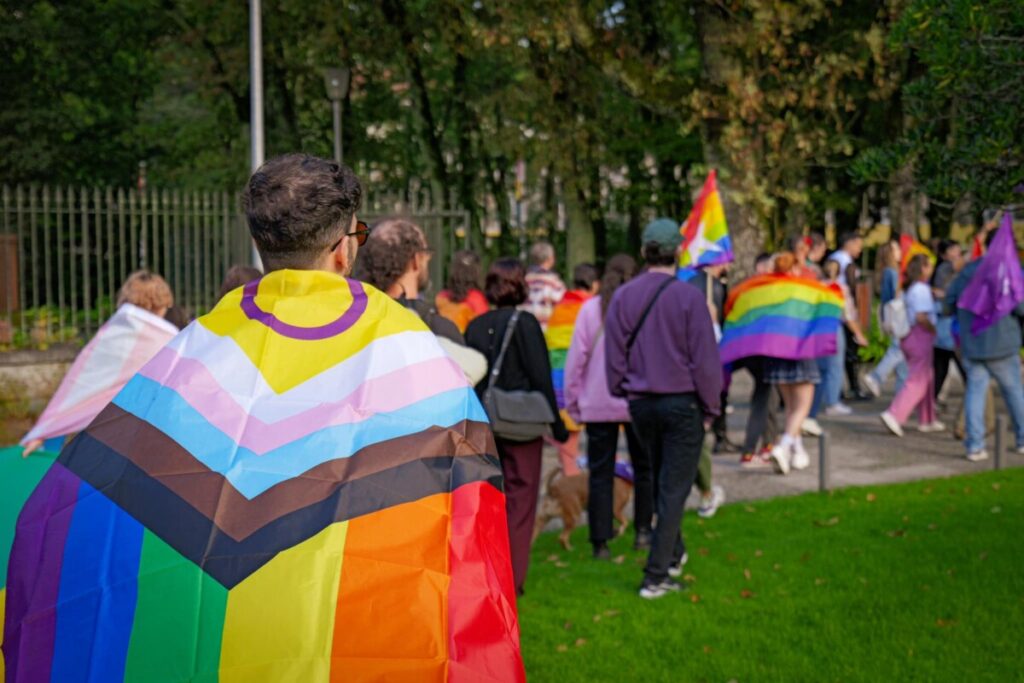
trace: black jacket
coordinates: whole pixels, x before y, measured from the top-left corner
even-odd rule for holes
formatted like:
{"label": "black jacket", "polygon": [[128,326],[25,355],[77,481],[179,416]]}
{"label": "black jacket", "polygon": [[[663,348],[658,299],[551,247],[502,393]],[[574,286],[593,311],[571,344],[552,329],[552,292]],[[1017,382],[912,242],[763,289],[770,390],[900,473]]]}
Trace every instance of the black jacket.
{"label": "black jacket", "polygon": [[[498,388],[506,390],[539,391],[546,397],[556,418],[552,425],[552,434],[557,441],[564,442],[568,437],[568,432],[560,416],[554,393],[549,356],[543,332],[537,319],[530,313],[521,311],[499,376],[495,384]],[[465,336],[467,345],[483,353],[488,359],[488,375],[475,388],[480,397],[486,389],[490,370],[497,358],[508,323],[515,311],[511,306],[484,313],[471,321],[466,330]]]}
{"label": "black jacket", "polygon": [[440,315],[431,303],[422,299],[408,299],[403,296],[397,299],[400,304],[416,313],[436,336],[444,337],[458,344],[465,346],[466,342],[463,336],[459,331],[457,326],[450,320]]}

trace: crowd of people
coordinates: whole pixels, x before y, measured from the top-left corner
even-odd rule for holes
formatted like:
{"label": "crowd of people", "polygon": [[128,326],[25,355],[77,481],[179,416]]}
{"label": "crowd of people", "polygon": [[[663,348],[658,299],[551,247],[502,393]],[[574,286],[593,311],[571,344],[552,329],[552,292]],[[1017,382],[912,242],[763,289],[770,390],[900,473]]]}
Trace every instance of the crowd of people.
{"label": "crowd of people", "polygon": [[[1011,414],[1019,451],[1024,452],[1024,407],[1020,363],[1024,294],[997,315],[961,304],[989,273],[984,244],[1017,257],[1010,228],[986,231],[969,260],[956,242],[936,244],[937,264],[921,249],[907,258],[897,240],[878,249],[876,272],[880,324],[892,339],[878,365],[862,375],[858,350],[868,344],[861,299],[863,238],[854,232],[843,236],[832,253],[820,233],[794,236],[781,251],[757,256],[750,280],[730,282],[729,265],[710,265],[688,280],[676,273],[683,239],[678,220],[661,217],[643,228],[640,264],[628,254],[609,255],[602,268],[590,263],[575,265],[568,287],[559,275],[557,254],[549,242],[533,244],[527,265],[516,258],[497,258],[484,270],[481,256],[466,250],[453,254],[444,288],[431,297],[430,266],[434,254],[422,228],[406,218],[389,218],[370,226],[357,220],[361,188],[347,167],[295,154],[272,161],[254,175],[245,194],[250,228],[269,273],[238,265],[229,271],[208,326],[227,325],[236,307],[244,313],[238,325],[260,324],[289,339],[327,339],[358,324],[360,343],[388,344],[388,356],[365,357],[366,386],[380,387],[393,372],[412,394],[429,394],[435,375],[420,374],[414,358],[440,347],[446,370],[458,368],[477,396],[453,426],[433,418],[429,401],[411,413],[386,413],[388,428],[400,431],[415,422],[429,433],[449,433],[445,439],[424,441],[447,457],[420,455],[425,468],[453,467],[440,479],[449,495],[465,480],[493,482],[500,467],[512,591],[524,595],[542,478],[544,444],[558,451],[557,465],[567,477],[586,471],[590,544],[597,561],[612,557],[614,480],[626,455],[633,475],[633,548],[648,551],[638,595],[649,600],[677,592],[688,555],[680,526],[686,502],[696,484],[701,517],[712,517],[725,499],[725,491],[713,482],[712,453],[738,453],[743,469],[771,468],[782,475],[811,465],[803,436],[822,434],[821,419],[841,419],[854,412],[848,402],[879,395],[892,374],[896,376],[895,396],[879,419],[892,434],[900,437],[915,408],[920,432],[942,432],[936,404],[952,363],[967,381],[963,411],[967,459],[985,460],[985,411],[990,377],[995,379]],[[805,286],[812,299],[791,309],[814,322],[818,295],[839,303],[835,315],[810,326],[821,339],[795,339],[790,347],[748,345],[725,362],[721,350],[736,333],[737,291]],[[118,302],[181,328],[189,322],[165,282],[153,273],[136,273],[125,284]],[[306,300],[330,309],[336,302],[324,292],[344,292],[347,307],[334,321],[312,327],[283,322],[276,312],[261,309],[256,295],[269,280],[281,310],[302,319]],[[743,443],[733,445],[725,428],[732,373],[749,372],[754,383]],[[360,387],[353,414],[331,418],[340,423],[367,419],[382,405],[400,405],[405,398]],[[503,537],[479,526],[488,504],[478,501],[448,521],[465,539],[477,533],[504,544]],[[438,344],[405,347],[391,326],[412,319]],[[468,430],[483,406],[498,457],[492,462]],[[148,359],[140,356],[115,373],[123,385]],[[78,420],[103,408],[94,399],[76,407]],[[27,455],[53,434],[33,433],[25,442]],[[231,397],[257,403],[270,393],[257,383],[253,397]],[[454,463],[467,454],[479,460],[458,470]],[[496,638],[515,630],[499,619]],[[305,205],[290,207],[291,196],[305,196]]]}

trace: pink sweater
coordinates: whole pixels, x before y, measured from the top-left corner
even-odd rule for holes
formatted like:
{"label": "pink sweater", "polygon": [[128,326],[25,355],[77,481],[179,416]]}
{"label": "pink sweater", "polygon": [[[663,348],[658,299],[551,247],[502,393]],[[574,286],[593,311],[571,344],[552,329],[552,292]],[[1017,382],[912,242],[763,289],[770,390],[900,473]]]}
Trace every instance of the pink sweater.
{"label": "pink sweater", "polygon": [[601,317],[601,296],[595,296],[583,304],[578,316],[567,357],[564,372],[566,410],[571,418],[578,423],[597,422],[630,422],[627,400],[613,397],[608,390],[606,375],[604,326]]}

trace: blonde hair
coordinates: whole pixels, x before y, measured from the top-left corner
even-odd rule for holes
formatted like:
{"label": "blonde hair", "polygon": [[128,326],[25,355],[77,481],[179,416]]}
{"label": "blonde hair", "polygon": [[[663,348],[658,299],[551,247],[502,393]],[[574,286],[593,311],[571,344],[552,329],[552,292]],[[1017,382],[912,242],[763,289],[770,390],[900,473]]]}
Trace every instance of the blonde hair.
{"label": "blonde hair", "polygon": [[117,295],[116,302],[117,307],[129,302],[152,313],[158,313],[173,306],[174,298],[171,289],[166,281],[160,276],[144,269],[130,274],[121,287]]}

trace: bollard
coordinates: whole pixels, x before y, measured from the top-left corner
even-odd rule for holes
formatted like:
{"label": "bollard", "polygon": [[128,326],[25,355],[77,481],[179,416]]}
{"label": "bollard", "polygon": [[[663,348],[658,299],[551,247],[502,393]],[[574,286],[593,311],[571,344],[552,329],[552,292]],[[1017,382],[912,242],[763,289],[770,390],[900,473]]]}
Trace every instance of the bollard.
{"label": "bollard", "polygon": [[827,432],[822,432],[818,438],[819,444],[819,492],[823,492],[828,491],[829,487],[828,439]]}
{"label": "bollard", "polygon": [[995,420],[995,430],[993,466],[996,471],[1002,468],[1003,448],[1003,441],[1005,429],[1004,416],[997,413]]}

